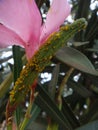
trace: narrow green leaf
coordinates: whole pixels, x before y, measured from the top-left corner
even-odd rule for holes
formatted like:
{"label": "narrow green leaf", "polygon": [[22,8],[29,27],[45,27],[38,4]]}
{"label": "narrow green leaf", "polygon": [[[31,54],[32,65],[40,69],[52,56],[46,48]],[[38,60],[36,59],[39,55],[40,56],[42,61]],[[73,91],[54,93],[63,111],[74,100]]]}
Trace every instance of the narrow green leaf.
{"label": "narrow green leaf", "polygon": [[60,67],[59,64],[57,64],[53,71],[52,76],[52,78],[50,82],[48,87],[48,91],[52,98],[54,99],[55,98],[55,94],[57,82],[58,81],[59,71]]}
{"label": "narrow green leaf", "polygon": [[22,69],[22,57],[20,49],[21,49],[19,46],[15,46],[14,44],[13,48],[13,52],[14,66],[14,71],[13,69],[14,75],[14,82],[16,82],[16,81],[19,76]]}
{"label": "narrow green leaf", "polygon": [[95,75],[98,75],[98,71],[96,70],[95,69],[93,65],[90,61],[84,54],[77,50],[69,47],[65,47],[63,48],[56,53],[56,58],[61,61],[64,62],[64,63],[69,65],[84,72]]}
{"label": "narrow green leaf", "polygon": [[98,98],[92,105],[90,108],[89,110],[88,108],[88,112],[80,118],[83,123],[87,123],[87,122],[95,120],[97,116],[97,120],[98,118]]}
{"label": "narrow green leaf", "polygon": [[70,123],[66,117],[66,116],[63,115],[63,114],[59,109],[55,103],[50,97],[46,91],[45,91],[43,87],[39,86],[38,85],[37,90],[39,93],[39,94],[35,100],[35,103],[38,105],[48,113],[50,117],[56,121],[60,124],[64,126],[65,130],[67,128],[69,130],[73,130],[73,129]]}
{"label": "narrow green leaf", "polygon": [[40,107],[39,107],[35,104],[33,104],[31,112],[31,116],[30,120],[29,120],[27,125],[25,129],[26,130],[32,122],[36,120],[36,119],[40,113],[41,111]]}
{"label": "narrow green leaf", "polygon": [[84,85],[83,87],[80,83],[72,81],[68,81],[68,86],[69,86],[80,95],[85,98],[87,98],[93,95],[93,93],[87,89],[86,89]]}
{"label": "narrow green leaf", "polygon": [[[13,68],[14,76],[14,83],[15,83],[20,74],[20,73],[22,69],[22,59],[21,50],[19,49],[22,49],[18,46],[15,46],[14,44],[13,48],[13,52],[14,66],[14,70]],[[17,125],[18,127],[19,125],[21,120],[21,116],[22,110],[21,112],[21,107],[18,107],[15,112],[16,119]]]}
{"label": "narrow green leaf", "polygon": [[65,117],[67,118],[71,125],[73,129],[74,129],[80,126],[80,122],[79,121],[76,117],[71,109],[66,102],[64,98],[62,98],[63,103],[62,104],[62,111]]}
{"label": "narrow green leaf", "polygon": [[5,94],[9,89],[11,85],[13,78],[13,74],[11,73],[9,73],[6,78],[2,83],[1,85],[0,83],[0,98],[4,96]]}

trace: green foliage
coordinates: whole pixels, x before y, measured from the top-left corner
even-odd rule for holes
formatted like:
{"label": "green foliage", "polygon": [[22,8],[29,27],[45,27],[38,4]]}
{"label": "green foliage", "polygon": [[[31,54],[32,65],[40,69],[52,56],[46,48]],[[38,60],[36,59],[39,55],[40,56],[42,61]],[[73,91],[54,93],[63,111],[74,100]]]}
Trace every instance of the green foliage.
{"label": "green foliage", "polygon": [[[22,71],[20,75],[20,76],[15,84],[14,88],[13,89],[10,93],[10,104],[12,105],[16,105],[20,103],[22,102],[20,101],[23,101],[27,93],[28,91],[29,93],[29,89],[32,84],[38,76],[38,75],[46,66],[50,64],[50,61],[52,57],[53,57],[57,50],[63,46],[64,46],[64,42],[65,43],[76,33],[80,30],[84,28],[85,27],[87,23],[86,23],[85,19],[80,19],[76,21],[73,24],[67,25],[64,27],[60,29],[60,31],[53,34],[48,38],[44,44],[38,51],[31,59],[26,66]],[[22,92],[22,96],[21,98],[21,94]]]}
{"label": "green foliage", "polygon": [[63,48],[56,53],[56,57],[59,61],[63,61],[62,62],[71,66],[84,72],[95,75],[98,75],[98,71],[96,71],[93,65],[90,61],[84,54],[79,51],[72,48],[66,47],[64,48]]}
{"label": "green foliage", "polygon": [[[41,129],[43,130],[50,125],[58,124],[59,127],[56,127],[56,130],[97,130],[98,128],[98,70],[98,13],[98,9],[97,5],[93,11],[90,7],[91,0],[73,0],[69,1],[73,4],[72,11],[72,18],[77,19],[82,17],[86,18],[88,23],[86,28],[84,29],[85,21],[84,19],[76,21],[72,24],[62,27],[60,31],[50,36],[50,37],[46,42],[44,46],[40,48],[39,52],[31,59],[30,63],[27,63],[25,70],[28,69],[27,76],[23,73],[24,80],[23,80],[22,84],[15,85],[13,89],[12,88],[12,74],[7,76],[0,86],[0,122],[2,123],[5,118],[5,109],[9,96],[10,90],[15,91],[15,96],[10,98],[11,103],[10,106],[13,110],[13,106],[17,103],[17,107],[21,106],[16,113],[16,119],[14,119],[15,123],[17,122],[18,125],[23,123],[22,121],[26,117],[25,113],[27,110],[26,104],[30,105],[30,92],[29,93],[26,91],[30,91],[29,87],[33,83],[36,78],[38,78],[35,93],[38,93],[34,100],[34,104],[31,105],[30,114],[25,124],[26,128],[24,129],[31,129],[37,130],[34,126],[35,125],[41,124],[38,130],[40,130],[42,125],[46,126]],[[20,72],[26,60],[22,61],[21,53],[24,51],[17,47],[14,47],[14,58],[15,64],[10,67],[15,69],[13,74],[14,78],[14,81],[16,81],[20,74]],[[63,87],[63,92],[61,96],[61,100],[58,100],[58,92],[63,81],[66,76],[68,71],[69,71],[70,67],[74,68],[71,74],[66,83]],[[38,4],[39,8],[43,8],[46,12],[49,7],[49,1],[43,0],[36,0],[37,4]],[[49,75],[50,73],[51,77],[48,81],[45,74]],[[1,73],[5,71],[5,69],[0,69]],[[58,104],[61,103],[61,109],[59,109]],[[21,91],[18,89],[25,85]],[[42,115],[43,111],[45,113],[44,118]],[[68,44],[69,47],[63,47]],[[3,65],[4,60],[0,63]],[[44,2],[47,3],[42,6]],[[68,41],[72,43],[69,45]],[[80,31],[81,29],[85,30]],[[32,67],[32,63],[34,63]],[[1,76],[3,76],[0,72]]]}

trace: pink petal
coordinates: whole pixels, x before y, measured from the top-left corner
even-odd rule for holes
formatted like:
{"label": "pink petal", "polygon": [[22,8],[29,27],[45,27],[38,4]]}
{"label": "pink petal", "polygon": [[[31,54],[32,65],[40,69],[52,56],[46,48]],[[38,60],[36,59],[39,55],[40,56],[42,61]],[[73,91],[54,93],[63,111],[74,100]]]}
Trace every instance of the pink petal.
{"label": "pink petal", "polygon": [[1,24],[0,25],[0,48],[2,48],[6,47],[10,45],[19,45],[24,46],[25,43],[24,42],[16,33],[6,27]]}
{"label": "pink petal", "polygon": [[67,1],[68,0],[53,0],[52,4],[49,10],[47,15],[46,22],[42,27],[41,38],[40,36],[41,45],[45,39],[46,41],[46,39],[50,34],[54,32],[58,29],[59,29],[60,25],[63,24],[64,21],[69,14],[70,12],[70,7]]}
{"label": "pink petal", "polygon": [[0,23],[1,23],[15,32],[26,42],[27,42],[32,39],[30,38],[33,37],[37,40],[38,40],[40,34],[41,18],[39,11],[36,5],[35,0],[0,0]]}

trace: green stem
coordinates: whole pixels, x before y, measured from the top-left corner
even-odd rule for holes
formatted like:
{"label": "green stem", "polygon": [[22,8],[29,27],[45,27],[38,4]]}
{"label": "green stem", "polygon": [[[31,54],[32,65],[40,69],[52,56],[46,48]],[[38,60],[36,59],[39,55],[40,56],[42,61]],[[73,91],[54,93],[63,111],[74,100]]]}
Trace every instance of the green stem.
{"label": "green stem", "polygon": [[48,125],[47,130],[58,130],[59,125],[57,123],[53,123],[53,124]]}
{"label": "green stem", "polygon": [[[60,48],[65,45],[70,38],[76,33],[85,28],[86,24],[87,24],[85,20],[86,19],[80,19],[78,20],[72,24],[71,25],[67,25],[61,28],[60,31],[57,32],[52,34],[39,49],[31,59],[22,71],[20,75],[20,76],[16,82],[14,88],[13,86],[13,90],[10,93],[10,97],[9,101],[10,103],[10,107],[14,105],[16,105],[16,107],[24,100],[27,94],[30,90],[30,88],[33,83],[38,76],[38,75],[46,66],[50,64],[50,61],[51,59]],[[13,109],[13,111],[12,114],[14,111]]]}
{"label": "green stem", "polygon": [[59,104],[58,104],[60,111],[62,108],[62,95],[64,88],[64,87],[68,80],[74,69],[75,68],[70,68],[70,69],[66,74],[59,88],[58,93],[57,100]]}
{"label": "green stem", "polygon": [[29,120],[30,119],[25,117],[23,122],[20,128],[20,130],[24,130]]}
{"label": "green stem", "polygon": [[[31,112],[32,106],[36,97],[37,97],[38,93],[37,92],[34,94],[35,91],[31,91],[30,102],[30,103],[28,107],[26,112],[25,117],[21,125],[20,126],[20,130],[24,130],[28,122],[31,117]],[[32,96],[33,94],[33,98],[32,100]]]}
{"label": "green stem", "polygon": [[11,123],[7,125],[7,130],[12,130],[12,123]]}
{"label": "green stem", "polygon": [[20,130],[24,130],[30,118],[30,114],[32,106],[32,103],[30,103],[28,107],[26,112],[25,117],[20,127]]}

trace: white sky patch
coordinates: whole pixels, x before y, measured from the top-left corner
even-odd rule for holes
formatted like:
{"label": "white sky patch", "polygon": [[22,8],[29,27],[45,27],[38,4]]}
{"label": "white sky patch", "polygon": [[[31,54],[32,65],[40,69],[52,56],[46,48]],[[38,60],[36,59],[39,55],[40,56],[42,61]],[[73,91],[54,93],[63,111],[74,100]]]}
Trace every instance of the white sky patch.
{"label": "white sky patch", "polygon": [[53,0],[50,0],[50,5],[51,5]]}
{"label": "white sky patch", "polygon": [[78,81],[81,75],[81,73],[77,74],[77,75],[73,77],[73,79],[75,82],[79,82]]}
{"label": "white sky patch", "polygon": [[8,63],[13,64],[14,64],[14,62],[13,58],[12,58],[8,60]]}
{"label": "white sky patch", "polygon": [[85,108],[83,109],[85,109],[89,108],[88,107],[85,103],[83,107]]}
{"label": "white sky patch", "polygon": [[47,72],[43,73],[41,73],[41,79],[42,77],[41,83],[44,84],[46,82],[50,81],[52,77],[52,74]]}
{"label": "white sky patch", "polygon": [[29,102],[26,102],[25,106],[28,107],[29,106]]}
{"label": "white sky patch", "polygon": [[67,88],[66,84],[63,91],[63,97],[66,97],[72,95],[73,91],[73,89],[71,88],[67,89]]}
{"label": "white sky patch", "polygon": [[7,51],[9,52],[3,52],[2,57],[4,58],[8,57],[12,55],[12,51]]}
{"label": "white sky patch", "polygon": [[91,3],[90,7],[92,11],[93,10],[97,7],[96,6],[98,7],[98,1],[96,0],[97,1],[92,0]]}
{"label": "white sky patch", "polygon": [[73,20],[71,15],[69,15],[66,20],[67,20],[71,23],[73,23],[75,21]]}
{"label": "white sky patch", "polygon": [[63,72],[61,72],[60,75],[64,76],[66,74]]}

